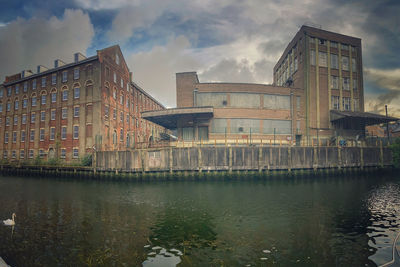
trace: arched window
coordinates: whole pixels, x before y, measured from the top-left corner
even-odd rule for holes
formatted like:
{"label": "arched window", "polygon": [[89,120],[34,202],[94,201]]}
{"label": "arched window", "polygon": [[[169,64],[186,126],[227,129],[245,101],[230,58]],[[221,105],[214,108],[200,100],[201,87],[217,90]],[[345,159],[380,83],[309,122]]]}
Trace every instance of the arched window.
{"label": "arched window", "polygon": [[126,140],[126,147],[129,147],[130,141],[130,137],[129,133],[127,133]]}
{"label": "arched window", "polygon": [[51,103],[56,103],[57,101],[57,89],[55,88],[54,87],[51,91]]}

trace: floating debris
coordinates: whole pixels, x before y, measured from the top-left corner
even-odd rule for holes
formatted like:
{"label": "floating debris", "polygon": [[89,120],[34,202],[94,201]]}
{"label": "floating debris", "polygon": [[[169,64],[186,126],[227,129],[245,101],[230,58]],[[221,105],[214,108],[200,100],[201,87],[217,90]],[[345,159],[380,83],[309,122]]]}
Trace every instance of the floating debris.
{"label": "floating debris", "polygon": [[260,258],[260,260],[265,261],[269,259],[267,258],[264,257]]}
{"label": "floating debris", "polygon": [[144,248],[146,248],[150,247],[150,245],[145,245]]}
{"label": "floating debris", "polygon": [[271,253],[271,251],[269,250],[263,250],[263,252],[269,254],[267,253]]}
{"label": "floating debris", "polygon": [[149,255],[147,256],[152,256],[157,254],[155,252],[151,252],[147,254]]}
{"label": "floating debris", "polygon": [[156,246],[151,249],[153,250],[158,250],[162,249],[162,247],[158,246]]}

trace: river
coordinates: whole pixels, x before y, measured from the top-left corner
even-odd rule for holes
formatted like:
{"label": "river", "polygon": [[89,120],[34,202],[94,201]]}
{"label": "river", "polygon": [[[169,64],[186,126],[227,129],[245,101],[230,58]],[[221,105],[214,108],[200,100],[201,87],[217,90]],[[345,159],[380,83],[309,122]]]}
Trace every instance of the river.
{"label": "river", "polygon": [[354,175],[306,178],[274,178],[262,180],[237,181],[143,182],[107,182],[60,179],[0,176],[0,220],[11,218],[11,213],[16,212],[15,227],[0,225],[0,255],[10,266],[177,266],[289,266],[376,266],[391,260],[393,240],[400,229],[400,176],[395,174],[360,176]]}

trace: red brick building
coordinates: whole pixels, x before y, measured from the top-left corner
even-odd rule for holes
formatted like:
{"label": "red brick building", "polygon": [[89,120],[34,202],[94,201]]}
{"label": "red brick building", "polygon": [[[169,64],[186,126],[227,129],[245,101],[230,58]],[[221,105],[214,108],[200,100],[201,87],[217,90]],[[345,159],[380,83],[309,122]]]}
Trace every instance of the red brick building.
{"label": "red brick building", "polygon": [[142,142],[148,142],[149,138],[157,139],[158,134],[163,128],[141,118],[141,111],[165,109],[163,105],[158,102],[131,80],[131,74],[118,45],[99,50],[96,55],[88,58],[79,53],[74,54],[74,63],[65,64],[62,60],[55,60],[54,68],[48,69],[43,66],[38,66],[36,73],[26,71],[7,77],[0,87],[0,148],[1,158],[16,160],[32,159],[38,156],[42,158],[60,158],[66,161],[77,159],[95,150],[124,150],[133,148]]}

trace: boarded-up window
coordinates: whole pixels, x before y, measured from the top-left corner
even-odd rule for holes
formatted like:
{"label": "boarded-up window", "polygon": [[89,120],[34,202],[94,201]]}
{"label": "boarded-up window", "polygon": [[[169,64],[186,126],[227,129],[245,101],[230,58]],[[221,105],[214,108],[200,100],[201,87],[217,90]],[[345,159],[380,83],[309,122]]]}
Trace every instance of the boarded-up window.
{"label": "boarded-up window", "polygon": [[278,95],[276,95],[264,94],[264,108],[269,109],[290,109],[290,96]]}
{"label": "boarded-up window", "polygon": [[231,93],[230,96],[230,105],[231,107],[250,108],[259,108],[260,104],[260,96],[259,94],[245,93]]}
{"label": "boarded-up window", "polygon": [[219,107],[223,107],[227,105],[227,94],[225,93],[199,93],[196,95],[197,101],[197,106],[208,106]]}
{"label": "boarded-up window", "polygon": [[266,134],[276,134],[291,134],[291,121],[289,120],[264,120],[263,123],[263,132]]}
{"label": "boarded-up window", "polygon": [[230,132],[233,133],[237,134],[246,133],[259,133],[260,131],[260,120],[256,119],[231,119],[230,122]]}
{"label": "boarded-up window", "polygon": [[90,124],[88,125],[86,125],[86,137],[91,137],[92,135],[92,125]]}
{"label": "boarded-up window", "polygon": [[211,132],[214,133],[225,133],[227,125],[227,119],[213,119],[211,123]]}

